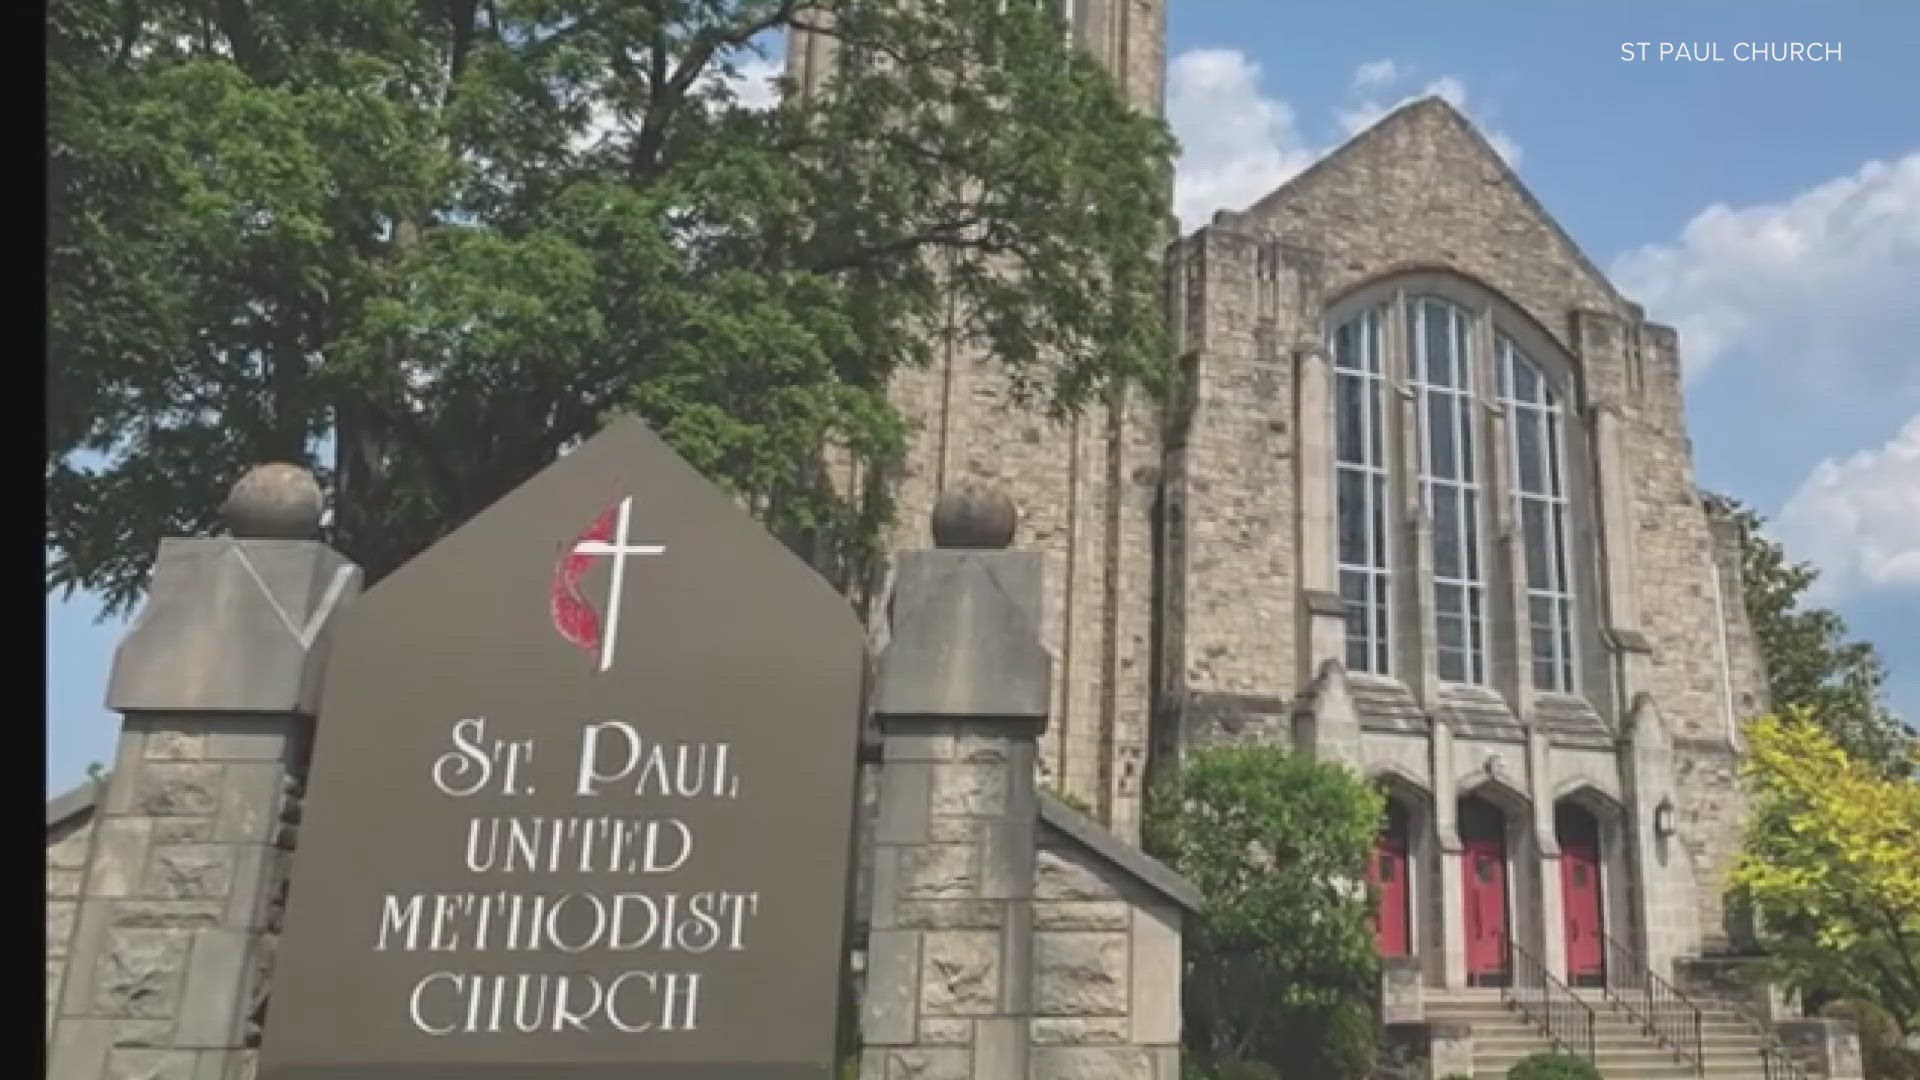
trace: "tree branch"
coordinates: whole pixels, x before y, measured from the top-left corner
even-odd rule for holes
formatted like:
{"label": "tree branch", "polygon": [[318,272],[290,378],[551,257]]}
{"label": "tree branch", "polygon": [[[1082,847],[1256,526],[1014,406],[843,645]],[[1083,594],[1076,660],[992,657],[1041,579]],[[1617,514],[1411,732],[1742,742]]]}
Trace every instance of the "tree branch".
{"label": "tree branch", "polygon": [[[656,171],[660,152],[664,146],[673,115],[682,103],[688,90],[718,51],[742,46],[759,34],[790,22],[800,0],[783,0],[765,15],[745,21],[728,31],[707,27],[696,33],[685,54],[662,86],[658,81],[650,88],[648,103],[632,154],[632,168],[635,176],[650,176]],[[653,66],[656,81],[664,73],[666,50],[660,20],[656,18]]]}

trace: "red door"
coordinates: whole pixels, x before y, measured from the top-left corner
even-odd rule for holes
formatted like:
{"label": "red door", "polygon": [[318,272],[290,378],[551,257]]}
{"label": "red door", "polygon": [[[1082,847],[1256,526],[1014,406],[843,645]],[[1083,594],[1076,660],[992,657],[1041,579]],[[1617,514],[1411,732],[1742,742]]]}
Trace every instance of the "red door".
{"label": "red door", "polygon": [[1406,956],[1410,950],[1410,893],[1408,880],[1409,860],[1409,836],[1408,817],[1401,803],[1396,800],[1388,800],[1387,813],[1369,869],[1369,879],[1379,900],[1376,927],[1378,950],[1383,957]]}
{"label": "red door", "polygon": [[1463,843],[1467,973],[1470,985],[1500,985],[1508,975],[1508,950],[1507,863],[1504,839],[1504,818],[1498,809],[1483,800],[1472,798],[1461,802],[1459,824]]}
{"label": "red door", "polygon": [[1599,829],[1592,816],[1577,807],[1565,806],[1555,814],[1560,848],[1567,972],[1569,982],[1575,985],[1604,985],[1604,962]]}

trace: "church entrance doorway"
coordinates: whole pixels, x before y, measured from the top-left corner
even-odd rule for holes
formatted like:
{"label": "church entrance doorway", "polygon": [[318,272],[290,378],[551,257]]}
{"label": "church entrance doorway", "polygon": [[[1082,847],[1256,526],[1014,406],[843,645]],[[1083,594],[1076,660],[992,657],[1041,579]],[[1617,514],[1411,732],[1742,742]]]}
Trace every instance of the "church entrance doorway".
{"label": "church entrance doorway", "polygon": [[1599,822],[1588,810],[1574,803],[1561,803],[1556,809],[1556,834],[1560,850],[1566,959],[1569,984],[1576,986],[1604,986],[1605,953],[1603,931],[1603,902],[1601,880],[1601,834]]}
{"label": "church entrance doorway", "polygon": [[1398,799],[1390,797],[1373,858],[1369,864],[1369,881],[1380,901],[1376,919],[1376,936],[1379,953],[1384,957],[1406,956],[1411,952],[1410,821],[1405,804]]}
{"label": "church entrance doorway", "polygon": [[1506,845],[1506,817],[1497,806],[1479,796],[1469,796],[1459,802],[1458,825],[1463,847],[1464,912],[1466,924],[1466,963],[1469,986],[1499,986],[1508,984],[1510,973],[1509,949],[1508,864]]}

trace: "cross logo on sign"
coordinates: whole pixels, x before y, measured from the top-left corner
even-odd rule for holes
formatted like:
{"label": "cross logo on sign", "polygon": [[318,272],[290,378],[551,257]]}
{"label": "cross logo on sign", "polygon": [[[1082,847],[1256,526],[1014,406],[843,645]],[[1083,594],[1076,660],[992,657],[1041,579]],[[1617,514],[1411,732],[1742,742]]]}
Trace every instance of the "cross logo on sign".
{"label": "cross logo on sign", "polygon": [[[629,495],[610,505],[562,554],[556,566],[550,596],[553,622],[561,637],[591,655],[597,654],[597,671],[604,672],[610,668],[617,640],[626,560],[631,555],[662,554],[664,545],[637,545],[628,543],[632,500]],[[597,559],[612,558],[612,564],[603,635],[599,611],[580,593],[580,582]]]}

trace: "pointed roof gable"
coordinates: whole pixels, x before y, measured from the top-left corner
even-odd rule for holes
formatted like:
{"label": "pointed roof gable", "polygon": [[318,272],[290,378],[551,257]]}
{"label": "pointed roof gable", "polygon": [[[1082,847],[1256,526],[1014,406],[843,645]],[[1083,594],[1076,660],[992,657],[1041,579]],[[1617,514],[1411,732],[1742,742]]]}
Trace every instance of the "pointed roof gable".
{"label": "pointed roof gable", "polygon": [[[1284,239],[1303,241],[1307,247],[1325,247],[1298,233],[1314,233],[1316,210],[1338,208],[1337,217],[1348,218],[1353,204],[1370,201],[1389,213],[1392,206],[1446,199],[1456,208],[1468,201],[1483,204],[1472,209],[1484,217],[1505,216],[1496,226],[1504,233],[1551,237],[1554,255],[1586,280],[1587,302],[1637,315],[1638,311],[1545,208],[1479,130],[1451,104],[1435,95],[1400,106],[1229,220],[1263,224]],[[1477,267],[1457,265],[1459,272],[1475,274]],[[1479,274],[1497,285],[1492,275]]]}

